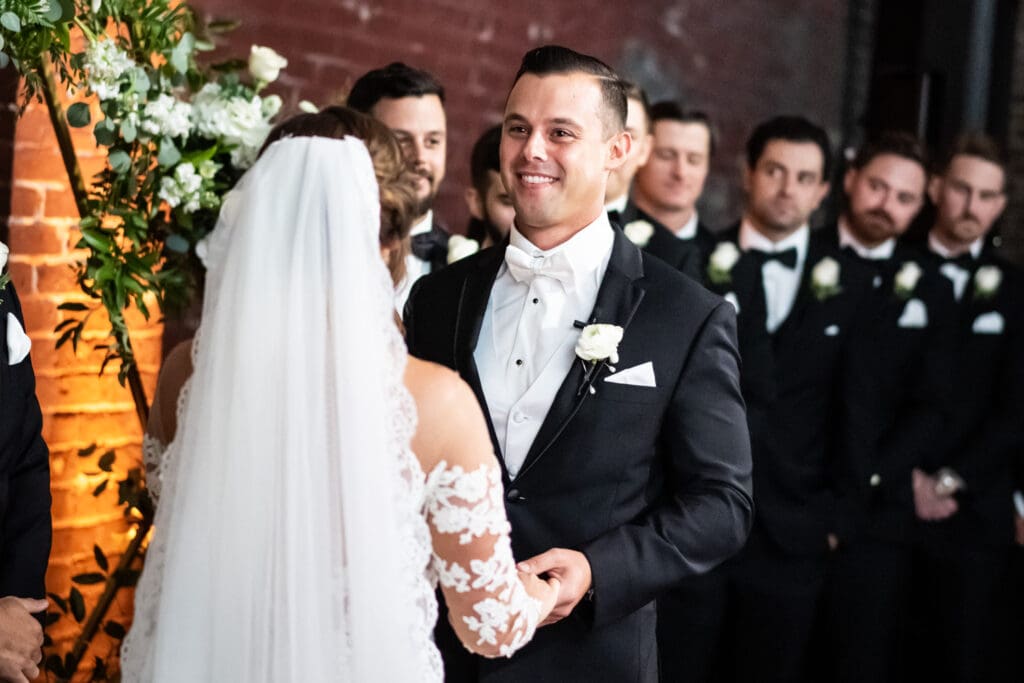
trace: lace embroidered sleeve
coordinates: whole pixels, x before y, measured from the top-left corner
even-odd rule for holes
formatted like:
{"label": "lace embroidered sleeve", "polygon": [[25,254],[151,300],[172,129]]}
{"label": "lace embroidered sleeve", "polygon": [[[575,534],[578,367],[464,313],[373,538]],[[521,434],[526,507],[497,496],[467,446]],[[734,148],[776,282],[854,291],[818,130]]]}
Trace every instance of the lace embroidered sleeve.
{"label": "lace embroidered sleeve", "polygon": [[504,510],[500,469],[494,464],[483,464],[470,472],[442,461],[429,474],[426,485],[426,514],[433,540],[432,568],[443,591],[453,626],[468,649],[487,657],[510,656],[531,639],[538,623],[540,603],[529,595],[519,578],[511,550],[510,527]]}

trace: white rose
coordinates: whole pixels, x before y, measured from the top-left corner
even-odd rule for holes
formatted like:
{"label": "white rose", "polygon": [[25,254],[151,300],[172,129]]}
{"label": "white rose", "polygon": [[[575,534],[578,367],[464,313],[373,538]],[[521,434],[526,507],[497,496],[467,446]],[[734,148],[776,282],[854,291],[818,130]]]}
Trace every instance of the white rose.
{"label": "white rose", "polygon": [[6,244],[0,241],[0,272],[6,265],[8,260],[9,250]]}
{"label": "white rose", "polygon": [[816,286],[824,288],[833,288],[837,286],[839,281],[840,267],[838,262],[834,259],[830,257],[826,257],[817,263],[812,272],[812,276],[813,282]]}
{"label": "white rose", "polygon": [[915,288],[919,280],[923,273],[922,269],[913,261],[905,262],[895,277],[895,282],[897,289],[906,292],[912,292]]}
{"label": "white rose", "polygon": [[995,266],[988,265],[980,267],[976,273],[975,278],[975,284],[979,292],[986,294],[992,294],[998,289],[1002,281],[1003,276],[1001,270]]}
{"label": "white rose", "polygon": [[627,238],[635,245],[642,248],[646,246],[654,232],[654,228],[648,221],[642,220],[635,220],[626,225],[623,230]]}
{"label": "white rose", "polygon": [[710,264],[716,270],[724,272],[730,271],[738,260],[741,254],[736,245],[731,242],[726,241],[720,243],[713,252],[710,258]]}
{"label": "white rose", "polygon": [[469,256],[479,251],[479,244],[476,240],[467,238],[461,235],[452,235],[448,240],[447,263],[450,264]]}
{"label": "white rose", "polygon": [[608,324],[592,324],[584,327],[581,332],[575,348],[576,355],[584,361],[600,361],[607,360],[614,364],[618,362],[617,348],[623,337],[623,330],[620,326]]}
{"label": "white rose", "polygon": [[287,60],[270,48],[252,45],[248,65],[249,71],[254,79],[265,84],[273,82],[278,78],[280,71],[288,65]]}

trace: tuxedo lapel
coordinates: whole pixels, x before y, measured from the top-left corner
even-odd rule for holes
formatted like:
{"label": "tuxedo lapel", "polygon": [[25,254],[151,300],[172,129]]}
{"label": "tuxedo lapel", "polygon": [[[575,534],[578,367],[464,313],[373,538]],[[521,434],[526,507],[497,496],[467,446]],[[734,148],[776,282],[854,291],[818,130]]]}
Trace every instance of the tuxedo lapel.
{"label": "tuxedo lapel", "polygon": [[457,308],[453,354],[456,372],[470,385],[482,407],[493,445],[503,468],[504,464],[501,451],[490,416],[474,357],[474,352],[477,345],[483,320],[497,273],[503,261],[504,253],[504,244],[485,251],[463,281]]}
{"label": "tuxedo lapel", "polygon": [[[627,335],[628,326],[637,310],[644,295],[644,290],[634,281],[644,276],[641,251],[629,241],[620,230],[615,230],[612,251],[606,273],[599,289],[594,308],[587,323],[601,323],[619,325]],[[580,391],[585,375],[583,362],[576,358],[569,372],[560,387],[517,476],[521,477],[526,472],[544,455],[576,414],[590,393],[586,390]],[[599,373],[595,381],[601,380]]]}

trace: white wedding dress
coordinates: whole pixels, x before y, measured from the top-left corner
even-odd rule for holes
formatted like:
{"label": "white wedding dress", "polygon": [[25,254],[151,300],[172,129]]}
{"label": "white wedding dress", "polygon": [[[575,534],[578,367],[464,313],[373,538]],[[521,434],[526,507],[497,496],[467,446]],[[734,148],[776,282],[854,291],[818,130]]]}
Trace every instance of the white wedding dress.
{"label": "white wedding dress", "polygon": [[467,647],[487,656],[508,656],[531,639],[541,608],[519,581],[511,551],[499,469],[492,456],[469,468],[441,462],[425,474],[409,445],[416,426],[415,404],[403,383],[407,352],[391,317],[391,285],[377,248],[378,192],[367,148],[358,139],[292,138],[273,143],[228,198],[207,247],[208,276],[202,326],[192,348],[194,372],[179,398],[177,435],[160,457],[158,442],[147,441],[148,459],[159,458],[152,490],[160,492],[153,535],[137,590],[134,622],[122,648],[122,677],[126,682],[443,681],[443,668],[431,635],[437,616],[435,586],[444,588],[452,619],[458,619],[475,638]]}

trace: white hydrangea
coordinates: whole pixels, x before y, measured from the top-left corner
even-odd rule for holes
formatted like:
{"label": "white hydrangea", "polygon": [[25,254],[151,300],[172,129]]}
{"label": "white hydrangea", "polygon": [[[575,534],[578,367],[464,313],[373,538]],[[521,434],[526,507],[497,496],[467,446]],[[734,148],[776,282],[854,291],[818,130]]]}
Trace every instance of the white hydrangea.
{"label": "white hydrangea", "polygon": [[181,205],[186,213],[193,213],[201,207],[201,194],[203,179],[191,163],[183,162],[176,167],[173,176],[164,177],[161,181],[161,186],[158,196],[172,208]]}
{"label": "white hydrangea", "polygon": [[148,103],[144,109],[141,129],[152,136],[178,137],[183,138],[188,136],[191,126],[192,105],[186,102],[181,101],[171,95],[164,93],[155,100]]}
{"label": "white hydrangea", "polygon": [[204,86],[193,100],[192,119],[197,131],[204,136],[221,140],[224,144],[234,147],[231,156],[233,164],[239,168],[248,168],[254,162],[259,150],[271,129],[268,119],[270,115],[264,114],[264,104],[260,97],[254,96],[248,100],[238,97],[221,97],[222,88],[217,84],[212,83]]}
{"label": "white hydrangea", "polygon": [[115,98],[119,93],[121,84],[120,79],[125,73],[136,66],[135,62],[129,57],[127,53],[118,47],[114,41],[103,39],[93,43],[86,49],[83,65],[88,74],[88,85],[100,100],[107,100]]}

